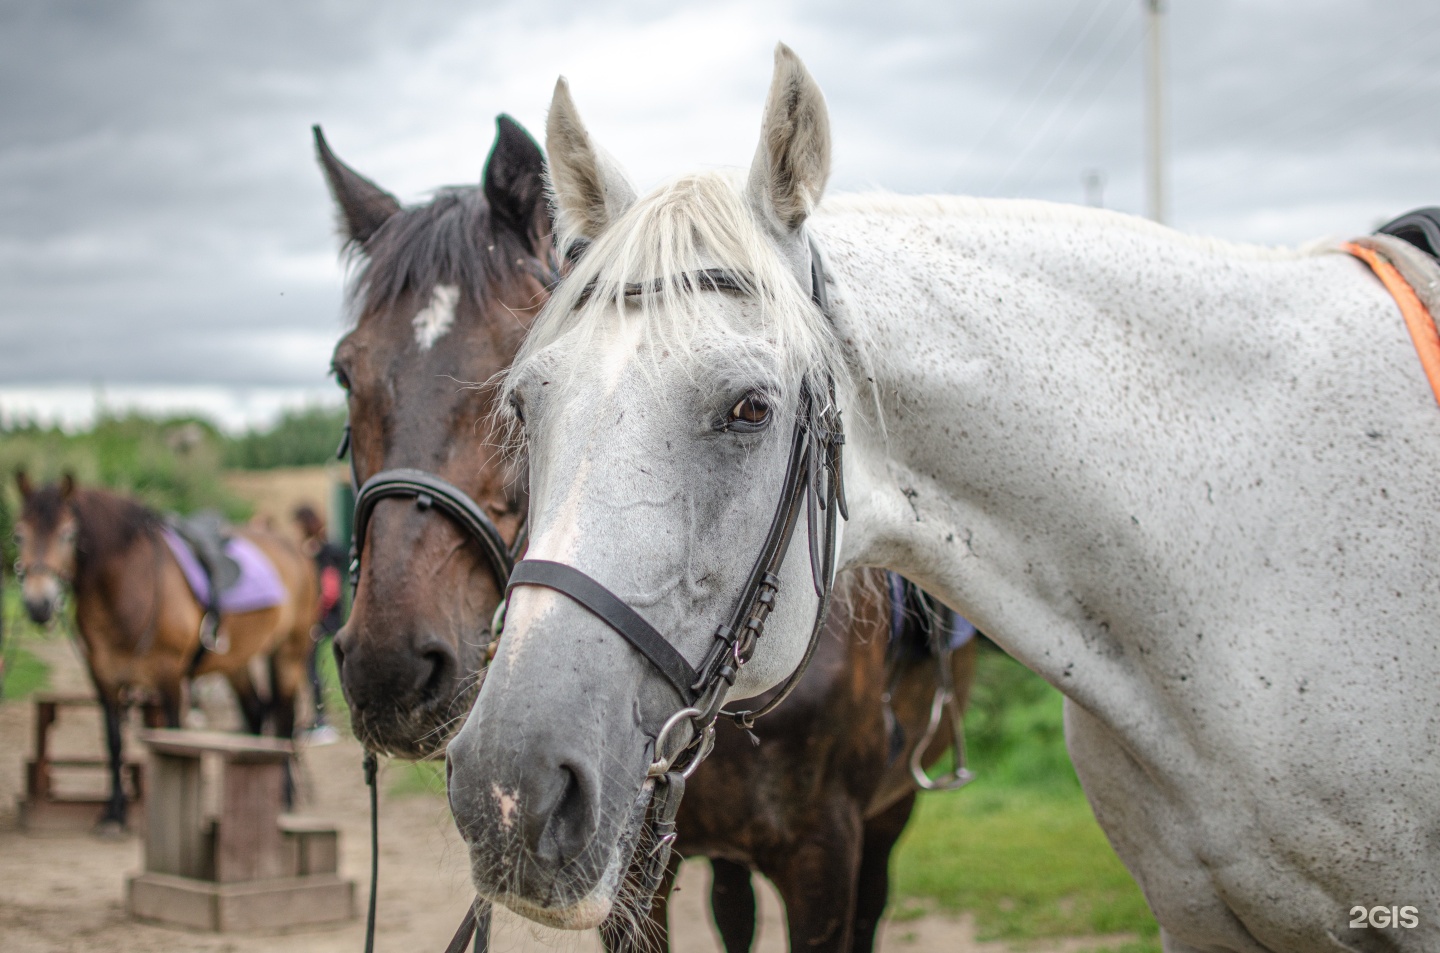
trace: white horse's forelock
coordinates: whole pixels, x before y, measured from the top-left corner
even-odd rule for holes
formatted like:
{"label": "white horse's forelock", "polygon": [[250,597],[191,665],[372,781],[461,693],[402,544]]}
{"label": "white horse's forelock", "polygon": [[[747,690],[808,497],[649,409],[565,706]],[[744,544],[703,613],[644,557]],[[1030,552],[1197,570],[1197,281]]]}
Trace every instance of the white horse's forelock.
{"label": "white horse's forelock", "polygon": [[[713,170],[674,179],[637,201],[590,246],[539,316],[511,368],[522,368],[530,357],[564,337],[574,336],[575,346],[587,353],[617,314],[639,315],[643,329],[642,359],[657,361],[665,354],[713,364],[716,357],[711,348],[701,357],[696,345],[720,338],[736,343],[721,359],[751,366],[762,353],[773,362],[767,369],[791,385],[813,368],[831,366],[838,352],[831,330],[812,301],[808,284],[802,285],[763,230],[744,192],[744,174],[738,170]],[[758,324],[741,332],[719,325],[721,295],[686,278],[705,268],[722,268],[743,283],[748,297],[758,304]],[[626,284],[654,285],[658,290],[625,298]]]}

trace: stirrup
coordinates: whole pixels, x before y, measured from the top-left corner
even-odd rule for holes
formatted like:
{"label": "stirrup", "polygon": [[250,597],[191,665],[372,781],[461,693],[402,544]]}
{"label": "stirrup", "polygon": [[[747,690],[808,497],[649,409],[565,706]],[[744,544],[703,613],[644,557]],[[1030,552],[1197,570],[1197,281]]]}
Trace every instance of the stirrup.
{"label": "stirrup", "polygon": [[220,631],[220,617],[215,613],[207,611],[202,617],[199,632],[199,639],[201,644],[207,652],[218,655],[227,655],[230,646],[228,634]]}
{"label": "stirrup", "polygon": [[[920,740],[912,750],[909,761],[909,767],[912,778],[920,789],[928,791],[942,791],[959,789],[975,779],[975,774],[965,767],[965,747],[962,721],[956,709],[952,692],[941,686],[937,686],[932,702],[929,722]],[[951,714],[952,746],[956,765],[953,770],[937,778],[932,778],[927,774],[922,762],[925,752],[938,732],[943,714],[948,705]]]}

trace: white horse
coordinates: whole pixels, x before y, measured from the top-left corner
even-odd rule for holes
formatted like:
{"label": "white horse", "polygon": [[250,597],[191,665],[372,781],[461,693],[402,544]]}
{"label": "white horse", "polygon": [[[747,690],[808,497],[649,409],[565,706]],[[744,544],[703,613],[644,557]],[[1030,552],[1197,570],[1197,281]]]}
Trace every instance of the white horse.
{"label": "white horse", "polygon": [[[846,426],[849,511],[839,563],[894,568],[940,596],[1065,694],[1068,747],[1098,819],[1159,919],[1167,952],[1440,950],[1440,591],[1430,559],[1440,541],[1440,416],[1391,297],[1361,263],[1332,249],[1272,250],[1195,238],[1120,214],[1030,202],[876,195],[821,199],[831,150],[823,96],[797,58],[781,46],[752,169],[684,176],[639,199],[613,161],[592,144],[561,81],[549,115],[548,148],[562,243],[592,243],[539,320],[506,384],[530,456],[532,557],[568,563],[599,580],[640,612],[695,665],[731,609],[764,537],[780,488],[801,379],[833,375]],[[657,725],[678,706],[670,686],[610,629],[557,591],[515,588],[498,655],[467,724],[450,749],[450,796],[481,893],[552,924],[590,926],[610,912],[635,839],[637,801]],[[803,544],[785,562],[776,612],[733,694],[754,695],[780,682],[801,660],[816,602]],[[822,251],[833,321],[810,303],[810,236]],[[739,276],[746,293],[683,278],[710,267]]]}

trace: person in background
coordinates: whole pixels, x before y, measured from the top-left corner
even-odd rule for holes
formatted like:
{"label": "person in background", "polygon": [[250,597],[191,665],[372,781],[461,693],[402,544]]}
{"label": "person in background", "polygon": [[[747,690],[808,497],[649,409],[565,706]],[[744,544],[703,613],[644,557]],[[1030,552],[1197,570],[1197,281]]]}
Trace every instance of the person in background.
{"label": "person in background", "polygon": [[329,539],[325,523],[312,505],[304,504],[294,509],[293,518],[301,533],[303,550],[316,562],[320,585],[320,618],[312,633],[313,644],[307,662],[315,709],[314,725],[305,735],[310,744],[328,744],[338,739],[337,733],[326,721],[323,686],[318,672],[317,657],[322,640],[334,635],[344,624],[343,581],[347,555],[341,548]]}

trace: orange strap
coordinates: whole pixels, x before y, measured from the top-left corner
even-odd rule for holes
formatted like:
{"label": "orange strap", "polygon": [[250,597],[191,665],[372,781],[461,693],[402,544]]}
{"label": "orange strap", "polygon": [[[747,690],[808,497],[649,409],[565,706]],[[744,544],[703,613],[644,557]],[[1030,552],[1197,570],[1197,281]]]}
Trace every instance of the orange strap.
{"label": "orange strap", "polygon": [[1345,251],[1365,262],[1390,292],[1401,311],[1423,368],[1438,403],[1440,405],[1440,336],[1434,318],[1395,267],[1373,250],[1353,243],[1346,243],[1343,247]]}

